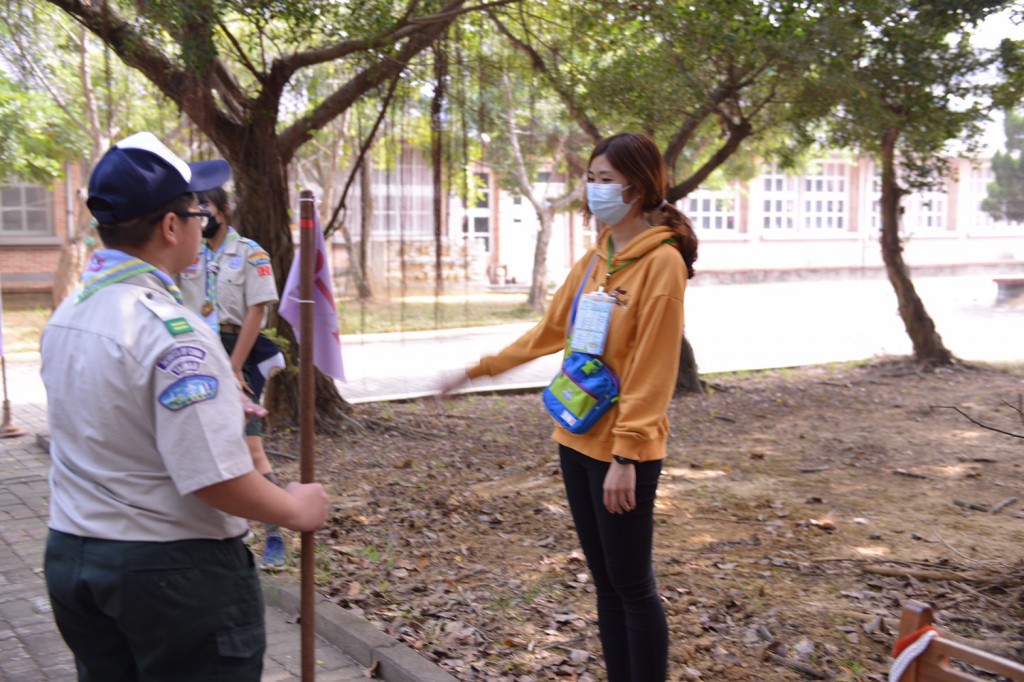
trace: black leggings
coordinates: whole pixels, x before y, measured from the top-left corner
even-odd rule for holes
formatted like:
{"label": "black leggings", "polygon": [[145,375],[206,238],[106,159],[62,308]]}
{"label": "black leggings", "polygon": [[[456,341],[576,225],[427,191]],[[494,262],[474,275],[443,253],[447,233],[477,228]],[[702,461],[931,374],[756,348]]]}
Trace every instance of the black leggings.
{"label": "black leggings", "polygon": [[636,510],[623,514],[610,514],[603,504],[603,482],[610,465],[559,444],[562,473],[568,500],[579,538],[596,586],[599,627],[609,682],[661,682],[667,677],[668,633],[667,622],[657,589],[652,559],[653,513],[661,461],[637,463]]}

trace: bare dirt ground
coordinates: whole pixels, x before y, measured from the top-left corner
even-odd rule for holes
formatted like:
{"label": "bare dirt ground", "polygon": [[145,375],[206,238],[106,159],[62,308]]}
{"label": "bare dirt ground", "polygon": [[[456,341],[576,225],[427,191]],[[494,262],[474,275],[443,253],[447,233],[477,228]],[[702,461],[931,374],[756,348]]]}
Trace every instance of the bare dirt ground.
{"label": "bare dirt ground", "polygon": [[[671,627],[671,680],[883,680],[902,602],[910,597],[935,604],[945,634],[1019,660],[1024,659],[1024,513],[1023,440],[973,424],[964,416],[1011,433],[1023,434],[1024,367],[958,366],[926,374],[900,358],[858,366],[819,367],[709,377],[709,394],[676,398],[670,412],[674,433],[659,493],[655,553],[659,584]],[[463,397],[448,401],[442,416],[433,401],[358,406],[355,418],[384,427],[318,440],[317,472],[335,496],[330,522],[319,534],[318,589],[464,680],[603,680],[592,588],[563,497],[550,425],[536,393]],[[270,437],[270,451],[298,452],[293,433]],[[276,458],[280,472],[297,478],[294,461]]]}

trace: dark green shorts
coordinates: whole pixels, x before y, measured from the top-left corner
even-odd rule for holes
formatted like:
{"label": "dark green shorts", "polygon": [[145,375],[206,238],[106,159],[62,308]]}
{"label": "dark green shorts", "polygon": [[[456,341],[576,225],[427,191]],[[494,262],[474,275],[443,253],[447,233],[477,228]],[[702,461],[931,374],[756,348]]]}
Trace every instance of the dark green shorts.
{"label": "dark green shorts", "polygon": [[[242,369],[243,377],[248,387],[258,386],[259,390],[255,391],[247,389],[243,390],[252,402],[259,402],[262,392],[262,382],[255,380],[254,374],[257,370],[249,357],[245,362]],[[261,436],[263,431],[263,420],[259,417],[251,416],[246,419],[245,432],[246,436]],[[233,352],[239,334],[221,331],[220,335],[222,343],[229,356]],[[261,336],[257,340],[266,338]]]}
{"label": "dark green shorts", "polygon": [[146,680],[152,682],[218,679],[252,682],[260,681],[266,644],[263,601],[259,578],[251,553],[240,539],[161,542],[129,542],[84,538],[51,530],[48,537],[44,565],[46,581],[56,623],[75,658],[80,680]]}

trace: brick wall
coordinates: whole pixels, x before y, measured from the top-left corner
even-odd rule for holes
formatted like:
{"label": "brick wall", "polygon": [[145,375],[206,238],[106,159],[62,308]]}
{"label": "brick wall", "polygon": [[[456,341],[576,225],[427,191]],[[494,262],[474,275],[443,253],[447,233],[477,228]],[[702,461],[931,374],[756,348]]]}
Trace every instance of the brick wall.
{"label": "brick wall", "polygon": [[[50,191],[53,234],[43,239],[27,243],[14,243],[0,239],[0,279],[4,295],[26,294],[35,297],[51,295],[56,273],[64,246],[68,243],[68,226],[69,218],[74,230],[84,219],[90,218],[76,189],[82,185],[83,169],[77,165],[71,165],[69,177],[58,180]],[[67,215],[69,210],[68,182],[71,188],[70,205],[71,216]]]}

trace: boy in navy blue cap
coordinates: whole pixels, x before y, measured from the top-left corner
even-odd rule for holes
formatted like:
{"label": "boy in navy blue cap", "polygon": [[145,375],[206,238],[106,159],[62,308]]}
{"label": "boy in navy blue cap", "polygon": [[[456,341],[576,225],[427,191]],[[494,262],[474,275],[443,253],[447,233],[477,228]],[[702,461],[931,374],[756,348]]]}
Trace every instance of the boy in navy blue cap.
{"label": "boy in navy blue cap", "polygon": [[51,433],[50,516],[45,562],[46,581],[57,625],[74,654],[80,680],[260,680],[265,643],[263,603],[254,559],[241,540],[249,519],[278,524],[297,531],[315,530],[326,520],[327,496],[320,484],[293,484],[280,489],[255,472],[244,438],[242,393],[218,337],[184,305],[172,277],[195,259],[209,215],[199,210],[195,194],[222,185],[231,175],[224,160],[184,163],[150,133],[138,133],[117,144],[99,161],[90,178],[87,204],[99,224],[98,231],[106,248],[94,253],[79,291],[59,306],[44,331],[41,351]]}

